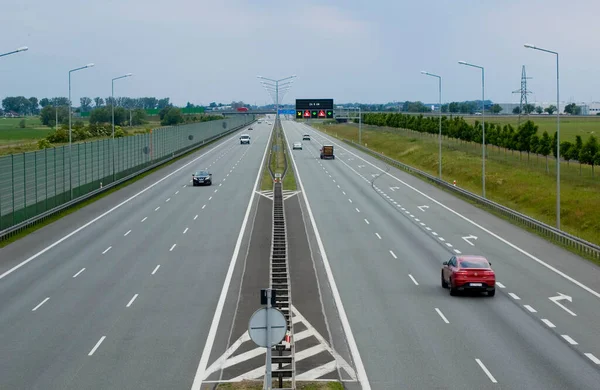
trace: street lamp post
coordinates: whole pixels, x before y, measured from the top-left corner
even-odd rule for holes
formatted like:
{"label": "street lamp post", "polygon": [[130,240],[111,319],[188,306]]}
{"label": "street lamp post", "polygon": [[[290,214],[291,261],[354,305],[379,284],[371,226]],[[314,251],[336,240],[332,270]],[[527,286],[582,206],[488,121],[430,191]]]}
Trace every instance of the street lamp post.
{"label": "street lamp post", "polygon": [[534,45],[528,44],[523,45],[527,48],[541,51],[553,54],[556,56],[556,90],[557,98],[556,96],[557,104],[556,106],[557,110],[557,126],[556,165],[556,225],[559,230],[560,228],[560,107],[559,96],[560,98],[559,89],[559,53],[554,51],[549,50],[537,47]]}
{"label": "street lamp post", "polygon": [[80,70],[92,67],[95,65],[91,63],[82,67],[76,68],[69,71],[69,98],[68,96],[69,104],[68,110],[69,112],[69,175],[70,195],[70,199],[73,199],[72,175],[72,140],[71,117],[72,106],[71,97],[71,73]]}
{"label": "street lamp post", "polygon": [[485,148],[486,150],[485,138],[485,88],[484,67],[468,63],[464,61],[459,61],[459,64],[473,67],[481,69],[482,79],[482,190],[483,198],[487,197],[486,196],[485,175]]}
{"label": "street lamp post", "polygon": [[424,71],[421,71],[422,74],[429,76],[438,78],[439,84],[439,141],[439,172],[438,174],[440,179],[442,179],[442,80],[441,76]]}
{"label": "street lamp post", "polygon": [[359,104],[359,145],[362,145],[362,119],[361,108]]}
{"label": "street lamp post", "polygon": [[111,85],[112,89],[111,96],[112,123],[112,141],[111,139],[112,160],[113,182],[114,182],[116,177],[115,164],[115,154],[114,150],[115,132],[114,108],[115,103],[114,94],[114,81],[120,79],[132,76],[132,73],[129,73],[122,76],[118,77],[112,79]]}
{"label": "street lamp post", "polygon": [[[289,87],[293,83],[292,79],[296,78],[296,75],[292,75],[292,76],[277,80],[267,78],[261,76],[257,76],[257,78],[268,81],[275,84],[266,83],[262,83],[266,90],[271,93],[275,93],[276,117],[276,123],[278,122],[279,116],[279,93],[280,87]],[[280,85],[280,83],[287,80],[291,80],[286,83]],[[287,88],[285,92],[286,94],[289,88]]]}
{"label": "street lamp post", "polygon": [[11,55],[16,53],[23,52],[28,50],[28,47],[24,46],[23,47],[17,48],[17,49],[10,52],[5,53],[1,54],[0,53],[0,57]]}

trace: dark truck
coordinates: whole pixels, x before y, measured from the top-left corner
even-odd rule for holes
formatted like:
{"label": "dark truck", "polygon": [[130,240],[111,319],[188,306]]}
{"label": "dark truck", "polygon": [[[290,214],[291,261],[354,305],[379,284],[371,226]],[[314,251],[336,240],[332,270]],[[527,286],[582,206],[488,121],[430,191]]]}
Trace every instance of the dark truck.
{"label": "dark truck", "polygon": [[321,149],[320,150],[320,158],[323,159],[335,159],[334,153],[333,150],[333,145],[323,145]]}

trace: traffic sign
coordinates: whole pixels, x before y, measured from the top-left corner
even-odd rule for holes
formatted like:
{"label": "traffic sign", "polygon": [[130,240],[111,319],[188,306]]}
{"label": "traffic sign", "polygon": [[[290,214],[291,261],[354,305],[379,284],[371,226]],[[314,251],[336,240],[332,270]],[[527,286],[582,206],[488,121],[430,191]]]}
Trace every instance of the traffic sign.
{"label": "traffic sign", "polygon": [[327,110],[326,114],[326,118],[331,119],[335,118],[334,117],[333,112],[333,110]]}
{"label": "traffic sign", "polygon": [[320,110],[318,114],[319,119],[320,118],[324,118],[326,115],[324,110]]}
{"label": "traffic sign", "polygon": [[312,110],[311,113],[311,118],[318,118],[318,114],[317,110]]}
{"label": "traffic sign", "polygon": [[296,118],[302,118],[302,110],[297,110],[296,113]]}
{"label": "traffic sign", "polygon": [[310,109],[308,110],[314,109],[333,110],[334,106],[333,99],[296,99],[296,109],[299,110]]}
{"label": "traffic sign", "polygon": [[[269,348],[280,343],[285,337],[287,330],[287,326],[285,316],[280,310],[270,307],[272,308],[262,308],[254,312],[249,322],[248,331],[251,339],[260,347]],[[269,340],[271,345],[269,346],[267,342],[267,314],[268,316],[270,328]]]}
{"label": "traffic sign", "polygon": [[279,115],[293,115],[295,111],[296,110],[290,109],[280,109],[279,111]]}
{"label": "traffic sign", "polygon": [[310,118],[311,115],[310,110],[305,110],[304,113],[304,117],[306,118]]}
{"label": "traffic sign", "polygon": [[[262,305],[267,305],[268,300],[267,295],[267,290],[269,289],[261,289],[261,298],[260,300]],[[271,305],[275,305],[276,301],[276,290],[271,290]],[[279,175],[279,177],[281,177],[281,173],[275,173],[275,176]]]}

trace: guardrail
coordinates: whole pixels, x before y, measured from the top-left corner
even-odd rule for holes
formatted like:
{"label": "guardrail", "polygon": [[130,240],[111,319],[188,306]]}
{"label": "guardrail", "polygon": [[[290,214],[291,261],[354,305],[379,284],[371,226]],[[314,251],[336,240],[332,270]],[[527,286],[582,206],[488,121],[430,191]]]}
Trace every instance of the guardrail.
{"label": "guardrail", "polygon": [[243,128],[253,122],[249,122],[232,128],[219,134],[213,135],[194,144],[185,146],[175,152],[171,153],[168,157],[162,158],[151,164],[101,187],[91,191],[83,195],[68,201],[8,228],[0,231],[0,242],[35,224],[39,223],[56,214],[101,193],[121,184],[139,175],[151,170],[177,158],[187,153],[192,150],[197,149],[205,145],[218,139],[222,138]]}
{"label": "guardrail", "polygon": [[362,151],[380,159],[396,167],[417,175],[422,177],[453,192],[457,193],[479,204],[489,208],[521,224],[530,228],[560,244],[574,249],[586,255],[595,259],[600,259],[600,246],[594,244],[572,235],[514,210],[453,185],[425,172],[388,157],[384,155],[350,140],[343,139],[344,142]]}

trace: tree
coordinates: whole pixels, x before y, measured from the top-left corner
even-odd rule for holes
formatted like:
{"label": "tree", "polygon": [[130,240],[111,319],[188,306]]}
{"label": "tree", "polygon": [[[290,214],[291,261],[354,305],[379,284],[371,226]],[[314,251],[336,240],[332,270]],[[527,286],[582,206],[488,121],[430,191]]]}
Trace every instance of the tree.
{"label": "tree", "polygon": [[561,156],[567,163],[569,166],[569,162],[572,158],[572,154],[571,149],[574,145],[570,142],[568,141],[564,141],[560,143],[560,150]]}
{"label": "tree", "polygon": [[554,132],[554,135],[553,135],[551,147],[552,149],[551,151],[553,155],[556,159],[558,159],[557,152],[557,143],[558,141],[557,132]]}
{"label": "tree", "polygon": [[165,112],[161,121],[161,126],[166,126],[175,125],[183,122],[184,120],[183,116],[180,109],[175,107],[169,107],[166,112]]}
{"label": "tree", "polygon": [[524,151],[528,152],[528,162],[531,149],[530,141],[532,136],[536,134],[538,130],[538,126],[533,123],[530,119],[520,126],[518,133],[517,146],[520,153]]}
{"label": "tree", "polygon": [[[536,156],[540,155],[538,153],[538,152],[540,145],[540,139],[538,135],[536,134],[535,134],[531,137],[530,142],[530,151],[536,154]],[[537,162],[537,157],[536,159]]]}
{"label": "tree", "polygon": [[519,106],[515,107],[512,111],[512,113],[516,115],[520,114],[521,110]]}
{"label": "tree", "polygon": [[68,107],[69,105],[69,101],[68,97],[56,97],[52,99],[52,105],[56,107],[57,106],[63,106]]}
{"label": "tree", "polygon": [[2,100],[2,105],[5,111],[11,111],[15,112],[20,115],[24,115],[30,112],[30,107],[31,103],[28,99],[23,96],[19,96],[15,97],[7,97]]}
{"label": "tree", "polygon": [[491,113],[494,114],[498,114],[504,109],[498,104],[494,104],[490,109]]}
{"label": "tree", "polygon": [[581,107],[577,106],[575,103],[571,103],[567,105],[566,105],[564,109],[564,112],[572,115],[580,115],[581,113]]}
{"label": "tree", "polygon": [[523,109],[524,113],[528,114],[532,113],[535,109],[535,106],[532,104],[527,104],[523,106]]}
{"label": "tree", "polygon": [[539,154],[540,154],[546,158],[546,172],[549,173],[548,161],[548,157],[551,151],[551,144],[552,142],[547,131],[544,131],[541,138],[539,146]]}
{"label": "tree", "polygon": [[580,168],[580,176],[581,174],[581,165],[582,163],[580,159],[580,154],[583,147],[582,137],[579,135],[576,136],[576,141],[574,147],[571,148],[572,152],[571,151],[572,155],[572,160],[576,160],[579,162]]}
{"label": "tree", "polygon": [[146,123],[147,115],[144,109],[137,109],[132,112],[132,124],[133,126],[137,126]]}
{"label": "tree", "polygon": [[170,101],[170,98],[162,98],[164,99],[159,99],[157,103],[157,108],[159,109],[163,109],[163,108],[172,106],[169,101]]}
{"label": "tree", "polygon": [[[89,120],[91,124],[112,123],[112,106],[104,106],[106,107],[94,108],[91,112]],[[122,107],[115,107],[114,110],[115,125],[124,125],[127,121],[129,117],[128,112]]]}
{"label": "tree", "polygon": [[39,105],[43,108],[51,104],[51,103],[50,99],[46,98],[42,98],[39,103]]}
{"label": "tree", "polygon": [[598,140],[592,134],[588,139],[581,149],[580,154],[580,162],[583,163],[592,165],[592,176],[594,176],[595,157],[599,150]]}
{"label": "tree", "polygon": [[542,107],[541,106],[537,106],[535,109],[536,113],[538,114],[542,114],[544,111]]}
{"label": "tree", "polygon": [[30,104],[29,107],[29,108],[31,115],[34,115],[38,113],[39,112],[38,108],[39,106],[38,99],[35,97],[31,97],[28,99]]}
{"label": "tree", "polygon": [[555,111],[556,113],[557,107],[555,105],[551,105],[544,109],[545,113],[546,112],[550,115],[552,115]]}
{"label": "tree", "polygon": [[68,107],[66,106],[56,107],[51,105],[47,105],[41,110],[40,115],[40,120],[43,125],[51,127],[57,127],[56,120],[57,112],[58,114],[58,124],[63,124],[68,123]]}
{"label": "tree", "polygon": [[80,99],[81,111],[84,112],[88,112],[92,109],[91,108],[92,99],[88,97],[83,97],[81,98]]}
{"label": "tree", "polygon": [[104,105],[104,101],[101,97],[97,97],[93,99],[94,101],[95,108],[98,108],[103,106]]}

